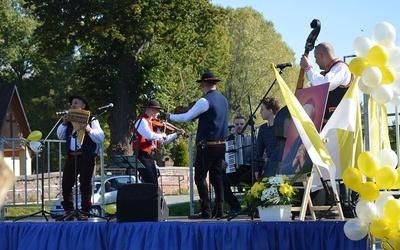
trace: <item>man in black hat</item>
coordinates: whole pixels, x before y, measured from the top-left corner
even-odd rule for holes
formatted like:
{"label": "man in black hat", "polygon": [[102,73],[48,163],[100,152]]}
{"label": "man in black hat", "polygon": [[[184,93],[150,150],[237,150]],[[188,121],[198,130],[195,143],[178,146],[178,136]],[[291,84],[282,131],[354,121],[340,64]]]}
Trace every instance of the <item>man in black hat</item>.
{"label": "man in black hat", "polygon": [[[184,133],[183,129],[176,132],[168,135],[164,132],[161,131],[161,129],[154,126],[152,120],[158,118],[161,108],[159,104],[156,100],[150,100],[146,108],[146,110],[143,116],[136,120],[134,127],[134,133],[136,134],[137,140],[138,159],[146,168],[138,168],[142,181],[146,183],[153,183],[158,185],[158,177],[157,170],[155,164],[155,156],[157,148],[158,143],[166,144],[176,139],[180,135]],[[132,145],[134,152],[136,149],[136,142],[133,142]]]}
{"label": "man in black hat", "polygon": [[220,80],[216,78],[213,73],[208,72],[202,75],[201,79],[196,81],[199,83],[204,94],[187,113],[179,114],[166,114],[166,117],[176,122],[187,122],[197,117],[199,118],[196,139],[197,151],[195,165],[195,181],[200,198],[201,209],[201,213],[189,216],[192,219],[206,219],[211,218],[210,200],[208,194],[208,186],[206,180],[209,171],[209,179],[215,190],[216,200],[216,212],[215,217],[219,218],[223,216],[224,191],[222,180],[222,173],[224,171],[223,163],[225,152],[225,142],[227,138],[228,124],[228,101],[221,93],[217,91],[217,84]]}
{"label": "man in black hat", "polygon": [[[85,134],[82,145],[74,132],[77,130],[70,121],[72,117],[67,113],[63,118],[63,123],[58,126],[57,131],[57,135],[59,139],[66,139],[66,160],[64,166],[62,182],[62,191],[63,199],[62,204],[64,209],[68,215],[74,211],[74,197],[72,189],[75,184],[76,177],[79,173],[80,190],[81,194],[81,208],[84,213],[79,215],[78,220],[82,220],[84,221],[88,219],[87,215],[92,204],[91,201],[92,188],[91,181],[95,164],[95,159],[104,140],[104,133],[100,126],[99,121],[92,115],[89,116],[89,123],[82,124],[80,129],[85,131]],[[89,106],[88,101],[82,96],[76,95],[69,98],[71,109],[84,110],[89,110]],[[75,157],[77,160],[77,173],[75,170]],[[74,216],[68,216],[68,220],[74,220]]]}

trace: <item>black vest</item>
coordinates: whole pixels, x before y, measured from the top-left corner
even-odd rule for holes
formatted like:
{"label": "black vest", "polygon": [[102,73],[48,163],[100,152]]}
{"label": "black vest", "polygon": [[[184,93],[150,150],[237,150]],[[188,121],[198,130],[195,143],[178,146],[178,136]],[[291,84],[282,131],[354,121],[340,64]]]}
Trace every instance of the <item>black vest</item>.
{"label": "black vest", "polygon": [[222,94],[215,90],[211,90],[203,97],[209,102],[209,109],[205,112],[199,115],[198,129],[197,131],[196,142],[203,140],[226,140],[228,132],[228,102],[226,98]]}
{"label": "black vest", "polygon": [[[81,146],[82,152],[83,157],[86,158],[94,157],[98,155],[97,149],[97,145],[90,137],[86,131],[83,143]],[[70,139],[73,130],[73,126],[71,122],[67,122],[66,137],[66,153],[68,154],[70,147],[71,140]],[[89,120],[92,120],[94,116],[90,114]],[[91,126],[91,123],[89,123],[89,126]]]}
{"label": "black vest", "polygon": [[[347,91],[353,79],[353,75],[351,75],[350,81],[348,85],[346,87],[340,86],[339,86],[335,89],[329,92],[326,108],[324,115],[324,124],[327,122],[340,102]],[[332,64],[328,71],[324,72],[324,74],[328,73],[332,67],[338,63],[345,63],[339,60]]]}

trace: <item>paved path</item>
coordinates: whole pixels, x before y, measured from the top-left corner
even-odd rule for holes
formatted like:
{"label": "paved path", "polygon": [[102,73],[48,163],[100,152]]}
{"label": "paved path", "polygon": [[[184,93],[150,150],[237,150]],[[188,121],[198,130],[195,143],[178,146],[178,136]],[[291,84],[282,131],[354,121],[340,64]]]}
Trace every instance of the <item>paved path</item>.
{"label": "paved path", "polygon": [[[164,197],[168,205],[180,203],[190,202],[190,195],[165,195]],[[199,196],[196,194],[195,193],[193,200],[195,202],[197,202],[199,200]]]}

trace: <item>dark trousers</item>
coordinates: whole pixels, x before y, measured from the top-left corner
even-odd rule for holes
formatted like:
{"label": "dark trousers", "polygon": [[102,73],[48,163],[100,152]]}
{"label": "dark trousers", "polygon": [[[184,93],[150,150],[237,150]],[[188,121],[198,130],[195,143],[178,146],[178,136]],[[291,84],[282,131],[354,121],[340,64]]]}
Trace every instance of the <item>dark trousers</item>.
{"label": "dark trousers", "polygon": [[197,145],[197,151],[195,163],[195,183],[197,187],[200,199],[201,208],[203,215],[211,215],[210,201],[208,194],[208,187],[206,179],[208,172],[210,181],[214,188],[215,192],[216,200],[217,204],[216,205],[217,213],[220,212],[222,213],[222,208],[224,200],[224,191],[222,179],[223,166],[223,162],[225,154],[225,144],[219,144],[217,145],[208,145],[203,148],[201,145]]}
{"label": "dark trousers", "polygon": [[67,155],[66,160],[64,166],[62,182],[62,190],[63,200],[62,204],[65,211],[74,211],[74,200],[73,187],[75,184],[76,175],[80,174],[79,180],[80,184],[81,200],[82,198],[81,205],[82,211],[89,212],[91,205],[91,201],[92,187],[91,180],[95,164],[95,157],[87,158],[83,158],[81,154],[77,156],[77,170],[75,173],[75,156],[71,155]]}
{"label": "dark trousers", "polygon": [[139,151],[138,156],[139,154],[138,159],[145,167],[146,168],[138,168],[138,170],[140,174],[142,182],[147,183],[152,183],[158,186],[158,183],[157,172],[154,160],[155,160],[155,155],[153,154],[149,154],[143,151]]}
{"label": "dark trousers", "polygon": [[[239,186],[244,183],[250,185],[251,185],[251,166],[244,165],[235,170],[237,171],[235,172],[227,174],[224,170],[222,176],[223,183],[224,187],[224,198],[230,207],[236,209],[241,207],[239,202],[237,198],[233,193],[231,189],[232,186]],[[250,181],[248,181],[247,173],[248,174],[250,174]]]}

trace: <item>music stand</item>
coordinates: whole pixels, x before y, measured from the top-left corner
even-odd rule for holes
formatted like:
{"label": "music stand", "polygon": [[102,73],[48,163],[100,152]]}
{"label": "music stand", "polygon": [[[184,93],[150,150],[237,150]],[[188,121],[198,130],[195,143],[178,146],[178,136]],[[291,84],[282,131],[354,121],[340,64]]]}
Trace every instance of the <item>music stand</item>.
{"label": "music stand", "polygon": [[[115,156],[111,156],[111,158],[116,164],[118,166],[122,168],[126,168],[129,173],[129,177],[131,177],[131,169],[135,169],[136,173],[138,168],[145,168],[145,166],[137,159],[135,155],[127,156],[129,155],[113,155]],[[136,174],[135,177],[135,182],[138,183],[138,178]]]}
{"label": "music stand", "polygon": [[[137,168],[145,168],[145,166],[137,159],[135,155],[130,156],[126,155],[115,155],[110,157],[114,162],[116,165],[122,168],[126,168],[129,173],[129,179],[128,183],[131,183],[131,169],[135,169],[135,174],[136,172],[135,179],[135,183],[138,183]],[[116,216],[116,212],[115,214],[109,217],[108,220],[109,221],[115,218]]]}

